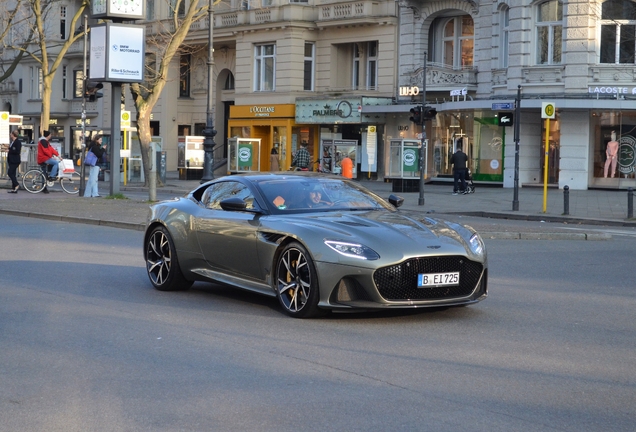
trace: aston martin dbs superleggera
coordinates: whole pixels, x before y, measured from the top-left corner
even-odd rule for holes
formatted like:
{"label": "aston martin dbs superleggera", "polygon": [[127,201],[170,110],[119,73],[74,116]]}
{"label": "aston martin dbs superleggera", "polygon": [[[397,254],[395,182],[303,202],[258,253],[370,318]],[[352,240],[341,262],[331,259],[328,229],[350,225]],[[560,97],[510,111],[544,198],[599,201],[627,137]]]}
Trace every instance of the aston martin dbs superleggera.
{"label": "aston martin dbs superleggera", "polygon": [[161,202],[151,206],[144,238],[144,255],[148,276],[156,289],[164,291],[186,289],[195,281],[207,281],[226,284],[271,296],[276,296],[285,312],[294,317],[314,317],[329,311],[458,306],[475,303],[487,297],[487,257],[483,241],[473,228],[432,218],[423,213],[398,210],[404,199],[392,194],[387,201],[353,181],[317,173],[288,172],[243,174],[225,177],[203,184],[182,198]]}

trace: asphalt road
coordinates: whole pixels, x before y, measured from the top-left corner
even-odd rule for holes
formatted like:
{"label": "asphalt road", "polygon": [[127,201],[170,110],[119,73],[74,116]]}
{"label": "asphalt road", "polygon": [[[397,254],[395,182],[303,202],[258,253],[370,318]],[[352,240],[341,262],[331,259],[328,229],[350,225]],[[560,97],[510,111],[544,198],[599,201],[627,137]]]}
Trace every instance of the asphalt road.
{"label": "asphalt road", "polygon": [[0,215],[0,431],[302,431],[306,430],[545,431],[633,431],[636,414],[636,339],[633,236],[617,235],[606,241],[556,241],[486,240],[490,263],[489,299],[467,308],[386,313],[339,314],[316,320],[296,320],[284,316],[275,300],[201,282],[185,293],[160,293],[148,283],[141,252],[142,232]]}

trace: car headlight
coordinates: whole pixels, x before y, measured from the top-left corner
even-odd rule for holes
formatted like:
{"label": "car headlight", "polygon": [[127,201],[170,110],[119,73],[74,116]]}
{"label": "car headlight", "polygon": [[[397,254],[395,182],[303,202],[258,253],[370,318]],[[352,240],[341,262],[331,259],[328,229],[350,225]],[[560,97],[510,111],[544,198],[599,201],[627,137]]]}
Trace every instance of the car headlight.
{"label": "car headlight", "polygon": [[360,244],[339,241],[325,240],[325,244],[332,249],[340,254],[344,256],[361,259],[368,260],[374,260],[379,259],[379,255],[372,249]]}
{"label": "car headlight", "polygon": [[474,253],[480,255],[484,253],[485,249],[485,247],[483,241],[479,235],[480,234],[475,233],[471,237],[469,241],[470,247],[473,252]]}

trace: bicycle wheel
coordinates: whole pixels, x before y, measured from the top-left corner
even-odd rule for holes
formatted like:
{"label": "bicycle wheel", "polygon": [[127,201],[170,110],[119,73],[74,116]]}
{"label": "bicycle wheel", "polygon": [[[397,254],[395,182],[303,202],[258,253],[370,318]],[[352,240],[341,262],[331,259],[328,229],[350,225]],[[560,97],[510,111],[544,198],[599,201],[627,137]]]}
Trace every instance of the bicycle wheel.
{"label": "bicycle wheel", "polygon": [[42,172],[38,169],[33,169],[28,171],[23,175],[22,182],[24,189],[31,193],[38,193],[42,191],[46,186],[46,181],[44,176]]}
{"label": "bicycle wheel", "polygon": [[79,193],[80,189],[80,181],[81,175],[77,172],[73,172],[70,177],[64,177],[60,179],[60,184],[62,188],[66,193],[71,194],[75,194]]}

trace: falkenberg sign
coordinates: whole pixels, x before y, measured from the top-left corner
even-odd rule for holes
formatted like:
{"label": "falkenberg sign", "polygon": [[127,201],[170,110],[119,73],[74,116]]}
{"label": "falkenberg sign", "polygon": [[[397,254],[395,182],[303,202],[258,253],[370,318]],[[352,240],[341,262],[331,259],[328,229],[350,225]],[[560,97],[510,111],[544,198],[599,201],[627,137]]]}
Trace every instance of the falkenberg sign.
{"label": "falkenberg sign", "polygon": [[145,27],[141,26],[111,23],[107,23],[91,27],[90,60],[89,79],[110,82],[142,82],[144,77],[145,37]]}

